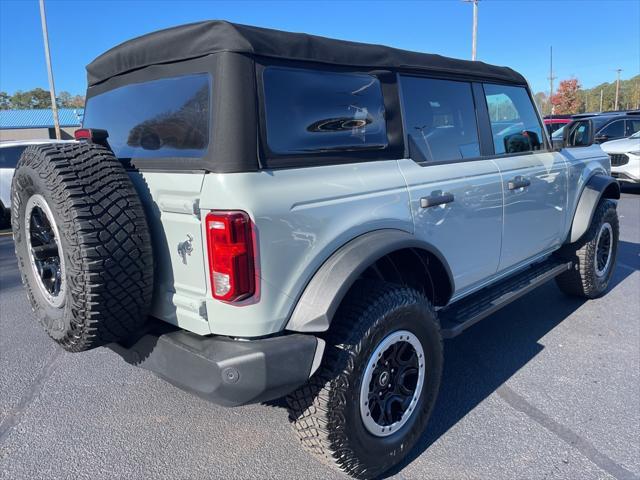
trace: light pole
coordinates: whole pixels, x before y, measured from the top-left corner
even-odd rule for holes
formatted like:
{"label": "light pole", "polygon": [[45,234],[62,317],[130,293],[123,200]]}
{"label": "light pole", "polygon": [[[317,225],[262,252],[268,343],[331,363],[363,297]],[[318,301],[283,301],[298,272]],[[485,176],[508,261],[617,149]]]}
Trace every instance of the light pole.
{"label": "light pole", "polygon": [[477,57],[477,38],[478,16],[478,4],[479,0],[463,0],[467,3],[473,3],[473,17],[472,40],[472,61],[475,61]]}
{"label": "light pole", "polygon": [[56,101],[54,79],[52,70],[50,53],[45,9],[44,0],[40,0],[40,12],[43,36],[46,61],[47,66],[52,108],[56,139],[60,140],[61,136],[58,113]]}
{"label": "light pole", "polygon": [[549,78],[550,84],[550,91],[549,98],[550,110],[550,114],[554,114],[555,110],[552,99],[554,90],[554,81],[557,77],[556,78],[553,74],[553,53],[552,46],[550,46],[550,70],[548,80]]}

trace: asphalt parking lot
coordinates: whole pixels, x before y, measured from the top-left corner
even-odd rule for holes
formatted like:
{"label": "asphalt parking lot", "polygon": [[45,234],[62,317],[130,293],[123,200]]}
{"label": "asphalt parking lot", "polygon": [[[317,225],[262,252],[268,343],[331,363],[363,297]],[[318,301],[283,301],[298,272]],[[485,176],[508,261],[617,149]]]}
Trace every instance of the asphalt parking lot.
{"label": "asphalt parking lot", "polygon": [[[640,194],[625,193],[619,205],[621,236],[618,264],[610,291],[601,299],[588,302],[563,296],[551,282],[445,344],[445,371],[440,396],[428,430],[404,466],[390,475],[399,479],[572,479],[640,479]],[[53,345],[33,319],[19,279],[10,235],[0,233],[0,479],[66,478],[114,479],[123,478],[203,479],[344,478],[306,455],[290,431],[285,410],[276,404],[227,409],[207,403],[123,362],[114,352],[104,348],[81,354],[68,354]]]}

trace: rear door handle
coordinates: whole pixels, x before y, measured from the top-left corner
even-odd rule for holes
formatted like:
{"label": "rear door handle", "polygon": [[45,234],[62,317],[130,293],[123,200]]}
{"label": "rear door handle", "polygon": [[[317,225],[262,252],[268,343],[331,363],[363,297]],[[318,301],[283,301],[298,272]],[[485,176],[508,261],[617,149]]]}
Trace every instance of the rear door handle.
{"label": "rear door handle", "polygon": [[508,188],[509,190],[513,190],[523,188],[530,186],[531,182],[527,179],[523,177],[518,176],[508,182]]}
{"label": "rear door handle", "polygon": [[445,204],[450,203],[454,201],[454,195],[451,193],[444,193],[437,195],[431,195],[427,197],[422,197],[420,200],[420,208],[428,208],[433,206]]}

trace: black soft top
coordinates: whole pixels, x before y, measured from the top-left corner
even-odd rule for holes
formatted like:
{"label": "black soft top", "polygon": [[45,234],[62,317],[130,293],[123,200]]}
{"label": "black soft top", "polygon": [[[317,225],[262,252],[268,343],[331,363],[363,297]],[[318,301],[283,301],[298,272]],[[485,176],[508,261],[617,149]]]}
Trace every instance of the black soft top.
{"label": "black soft top", "polygon": [[377,45],[338,40],[300,33],[294,33],[230,23],[225,21],[204,21],[157,31],[125,42],[102,54],[87,66],[88,84],[92,86],[118,75],[156,64],[168,63],[191,59],[219,52],[233,52],[271,58],[380,69],[402,69],[460,74],[493,79],[503,82],[525,85],[526,81],[523,76],[510,68],[490,65],[483,62],[460,60],[433,54],[426,54]]}

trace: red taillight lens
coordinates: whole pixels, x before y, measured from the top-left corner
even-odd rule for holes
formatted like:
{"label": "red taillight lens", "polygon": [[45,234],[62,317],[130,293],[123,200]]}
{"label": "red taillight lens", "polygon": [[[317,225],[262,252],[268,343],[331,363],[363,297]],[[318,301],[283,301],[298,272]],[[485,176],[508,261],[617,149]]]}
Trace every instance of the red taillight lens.
{"label": "red taillight lens", "polygon": [[89,129],[78,129],[74,131],[74,136],[76,140],[91,140],[92,138],[91,130]]}
{"label": "red taillight lens", "polygon": [[74,139],[79,140],[91,141],[97,143],[104,143],[109,136],[107,131],[100,129],[82,128],[74,131]]}
{"label": "red taillight lens", "polygon": [[217,299],[230,302],[244,299],[254,294],[255,290],[253,244],[251,222],[249,217],[245,212],[237,211],[215,211],[208,214],[205,221],[210,274],[213,297]]}

